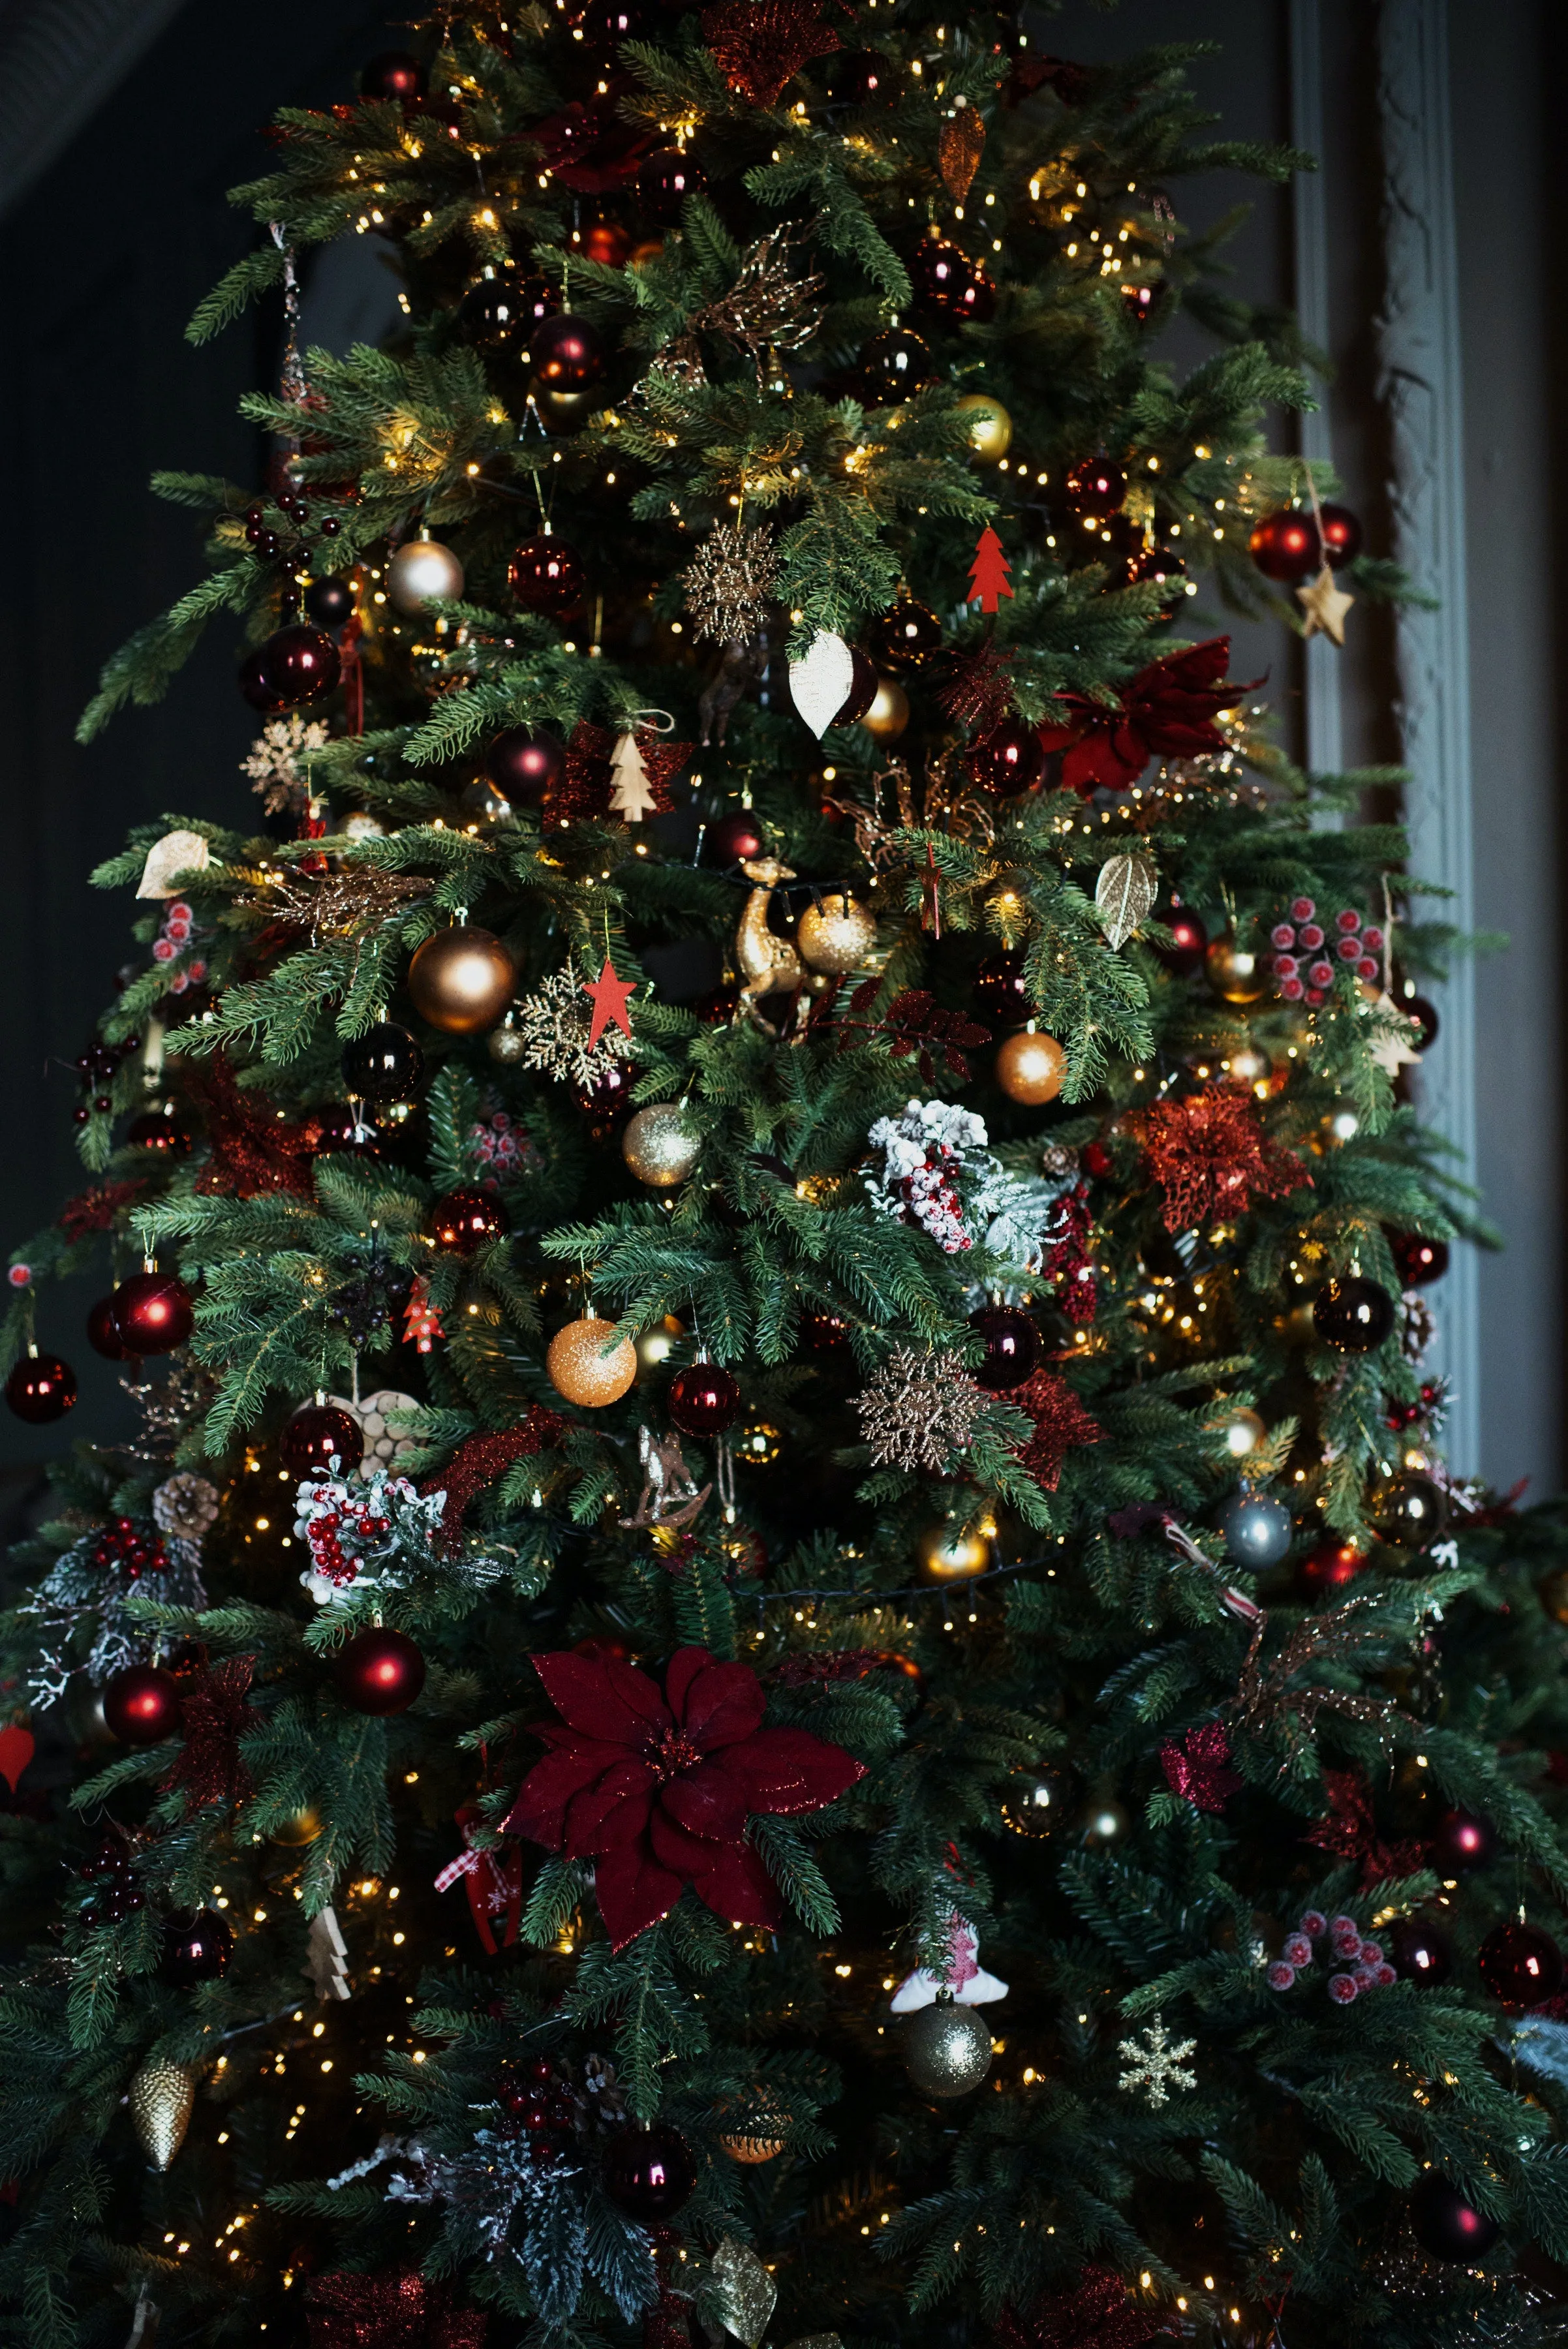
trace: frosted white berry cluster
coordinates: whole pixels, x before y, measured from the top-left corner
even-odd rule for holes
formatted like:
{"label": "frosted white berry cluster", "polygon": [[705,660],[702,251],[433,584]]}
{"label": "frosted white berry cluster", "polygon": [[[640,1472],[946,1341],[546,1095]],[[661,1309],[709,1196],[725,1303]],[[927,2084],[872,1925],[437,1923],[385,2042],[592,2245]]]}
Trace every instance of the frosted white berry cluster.
{"label": "frosted white berry cluster", "polygon": [[990,1174],[987,1129],[982,1119],[957,1106],[934,1100],[923,1102],[910,1098],[899,1117],[880,1119],[869,1129],[869,1143],[883,1154],[883,1164],[866,1176],[867,1188],[877,1208],[925,1230],[947,1254],[968,1252],[976,1242],[966,1222],[962,1184],[966,1173]]}

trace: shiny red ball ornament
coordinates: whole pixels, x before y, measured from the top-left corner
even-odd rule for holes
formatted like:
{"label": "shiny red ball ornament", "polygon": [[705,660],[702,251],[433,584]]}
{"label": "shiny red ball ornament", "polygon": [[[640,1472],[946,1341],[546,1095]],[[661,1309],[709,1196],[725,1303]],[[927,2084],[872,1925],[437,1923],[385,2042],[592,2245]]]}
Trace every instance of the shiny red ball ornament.
{"label": "shiny red ball ornament", "polygon": [[170,1352],[184,1342],[191,1333],[193,1317],[192,1299],[184,1283],[175,1275],[153,1271],[132,1275],[113,1292],[114,1326],[122,1343],[138,1358]]}
{"label": "shiny red ball ornament", "polygon": [[604,369],[604,342],[598,331],[590,322],[571,313],[559,313],[541,320],[529,340],[528,356],[536,378],[549,390],[583,391],[597,381]]}
{"label": "shiny red ball ornament", "polygon": [[1336,571],[1354,561],[1361,551],[1364,534],[1360,520],[1348,509],[1334,502],[1322,505],[1320,535],[1324,557],[1331,567]]}
{"label": "shiny red ball ornament", "polygon": [[996,289],[981,264],[970,258],[955,243],[940,238],[920,242],[910,257],[909,271],[917,298],[947,316],[986,322],[995,314]]}
{"label": "shiny red ball ornament", "polygon": [[286,707],[267,677],[264,647],[259,647],[247,655],[239,670],[238,682],[242,697],[254,710],[262,715],[274,715]]}
{"label": "shiny red ball ornament", "polygon": [[1319,1338],[1338,1351],[1361,1354],[1374,1350],[1386,1340],[1394,1327],[1395,1302],[1378,1283],[1355,1276],[1347,1276],[1324,1282],[1316,1292],[1312,1308],[1314,1325]]}
{"label": "shiny red ball ornament", "polygon": [[669,1414],[678,1429],[697,1438],[720,1434],[734,1423],[741,1409],[741,1390],[730,1371],[712,1362],[693,1363],[676,1374],[669,1391]]}
{"label": "shiny red ball ornament", "polygon": [[722,866],[766,855],[766,838],[755,812],[749,809],[729,811],[707,825],[703,839],[703,854],[708,861]]}
{"label": "shiny red ball ornament", "polygon": [[591,1121],[590,1130],[609,1132],[617,1121],[632,1113],[631,1092],[636,1072],[626,1061],[616,1061],[589,1085],[574,1083],[570,1089],[577,1108]]}
{"label": "shiny red ball ornament", "polygon": [[509,1216],[497,1196],[476,1187],[461,1186],[441,1196],[431,1207],[426,1218],[425,1231],[439,1250],[466,1257],[510,1230]]}
{"label": "shiny red ball ornament", "polygon": [[1487,1864],[1495,1853],[1496,1834],[1489,1820],[1458,1807],[1445,1815],[1432,1841],[1432,1865],[1441,1873],[1455,1874]]}
{"label": "shiny red ball ornament", "polygon": [[1512,1920],[1496,1927],[1482,1939],[1475,1961],[1484,1986],[1491,1996],[1511,2008],[1530,2008],[1555,1996],[1562,1986],[1564,1970],[1562,1951],[1550,1934],[1528,1923]]}
{"label": "shiny red ball ornament", "polygon": [[1318,530],[1310,512],[1286,508],[1264,517],[1255,524],[1249,537],[1249,552],[1256,566],[1270,579],[1280,584],[1295,583],[1319,569],[1324,557]]}
{"label": "shiny red ball ornament", "polygon": [[1417,1917],[1396,1920],[1386,1939],[1390,1961],[1400,1978],[1436,1986],[1447,1981],[1452,1973],[1452,1955],[1445,1938],[1436,1926]]}
{"label": "shiny red ball ornament", "polygon": [[1040,781],[1044,770],[1044,752],[1037,731],[1018,721],[1007,721],[979,739],[965,751],[964,763],[974,782],[1002,797],[1016,797],[1033,789]]}
{"label": "shiny red ball ornament", "polygon": [[268,637],[262,648],[265,677],[282,707],[291,708],[317,699],[333,690],[340,679],[341,657],[338,647],[322,628],[303,621],[284,626]]}
{"label": "shiny red ball ornament", "polygon": [[668,2219],[682,2208],[694,2189],[697,2175],[695,2158],[686,2139],[676,2129],[659,2125],[642,2129],[628,2122],[615,2133],[602,2159],[601,2183],[607,2199],[627,2214],[646,2224]]}
{"label": "shiny red ball ornament", "polygon": [[292,1476],[304,1478],[317,1471],[348,1475],[361,1464],[364,1450],[363,1433],[358,1421],[346,1410],[332,1404],[309,1404],[297,1411],[284,1426],[279,1441],[279,1458]]}
{"label": "shiny red ball ornament", "polygon": [[906,671],[922,668],[942,647],[942,626],[936,614],[921,604],[907,598],[871,621],[867,631],[872,656],[886,667]]}
{"label": "shiny red ball ornament", "polygon": [[415,1702],[425,1682],[427,1665],[413,1640],[394,1630],[381,1628],[364,1630],[349,1640],[334,1663],[334,1678],[339,1698],[348,1708],[378,1718],[400,1713]]}
{"label": "shiny red ball ornament", "polygon": [[429,85],[425,67],[414,57],[405,52],[389,51],[377,54],[362,68],[359,86],[362,98],[371,100],[397,99],[406,107],[415,104],[425,96]]}
{"label": "shiny red ball ornament", "polygon": [[985,1351],[981,1362],[970,1373],[976,1384],[992,1393],[1005,1393],[1026,1382],[1038,1366],[1041,1344],[1036,1324],[1028,1313],[1017,1308],[993,1307],[976,1311],[970,1318],[970,1325],[982,1339]]}
{"label": "shiny red ball ornament", "polygon": [[508,566],[508,581],[514,599],[523,609],[564,620],[581,606],[586,586],[585,570],[576,551],[563,540],[541,534],[518,544]]}
{"label": "shiny red ball ornament", "polygon": [[558,787],[565,771],[565,754],[561,743],[545,730],[519,725],[505,730],[492,742],[484,757],[485,772],[492,782],[514,805],[538,806],[551,791]]}
{"label": "shiny red ball ornament", "polygon": [[1083,520],[1104,521],[1119,512],[1127,494],[1127,473],[1103,454],[1073,465],[1064,476],[1064,488],[1066,500],[1074,514]]}
{"label": "shiny red ball ornament", "polygon": [[865,406],[872,407],[893,405],[909,398],[936,378],[929,347],[920,336],[902,327],[881,331],[865,347],[854,369],[857,392]]}
{"label": "shiny red ball ornament", "polygon": [[1496,2241],[1500,2230],[1498,2222],[1471,2205],[1450,2180],[1433,2169],[1425,2173],[1410,2197],[1410,2212],[1414,2231],[1422,2247],[1435,2258],[1471,2265],[1480,2260]]}
{"label": "shiny red ball ornament", "polygon": [[161,1980],[175,1987],[189,1988],[203,1982],[219,1979],[225,1973],[234,1945],[234,1931],[223,1914],[208,1907],[166,1920],[158,1970]]}
{"label": "shiny red ball ornament", "polygon": [[1156,947],[1157,956],[1165,968],[1179,978],[1192,977],[1203,968],[1209,942],[1207,928],[1199,916],[1189,908],[1171,908],[1158,917],[1171,934],[1171,946]]}
{"label": "shiny red ball ornament", "polygon": [[1389,1244],[1402,1288],[1407,1289],[1429,1285],[1442,1278],[1449,1268],[1450,1250],[1449,1243],[1408,1233],[1397,1233],[1389,1235]]}
{"label": "shiny red ball ornament", "polygon": [[857,723],[869,711],[879,689],[880,680],[875,663],[859,647],[852,647],[853,678],[848,693],[835,716],[832,724],[838,726]]}
{"label": "shiny red ball ornament", "polygon": [[687,197],[702,192],[707,187],[706,174],[694,158],[675,149],[653,153],[639,167],[636,181],[638,196],[645,209],[659,222],[673,223],[679,222]]}
{"label": "shiny red ball ornament", "polygon": [[77,1400],[77,1382],[74,1371],[60,1357],[40,1353],[23,1356],[13,1368],[5,1383],[5,1399],[12,1413],[28,1424],[47,1424],[62,1419],[74,1406]]}
{"label": "shiny red ball ornament", "polygon": [[630,256],[633,247],[632,234],[622,222],[601,212],[596,217],[586,220],[572,238],[573,249],[580,251],[585,258],[610,268],[623,268]]}
{"label": "shiny red ball ornament", "polygon": [[123,1361],[137,1359],[121,1340],[115,1326],[113,1297],[100,1299],[89,1310],[86,1326],[89,1343],[97,1353],[109,1361]]}
{"label": "shiny red ball ornament", "polygon": [[160,1744],[176,1733],[182,1717],[179,1684],[171,1673],[155,1665],[134,1665],[113,1674],[102,1692],[102,1710],[107,1725],[114,1737],[126,1745],[140,1746]]}
{"label": "shiny red ball ornament", "polygon": [[1347,1587],[1367,1562],[1366,1554],[1353,1543],[1326,1534],[1299,1563],[1296,1571],[1303,1595],[1314,1601],[1331,1597]]}

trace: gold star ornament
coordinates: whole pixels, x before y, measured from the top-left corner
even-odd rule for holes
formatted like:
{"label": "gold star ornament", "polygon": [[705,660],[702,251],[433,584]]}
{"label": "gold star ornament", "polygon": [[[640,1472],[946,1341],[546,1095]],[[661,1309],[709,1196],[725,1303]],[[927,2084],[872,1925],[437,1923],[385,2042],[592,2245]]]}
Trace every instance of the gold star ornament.
{"label": "gold star ornament", "polygon": [[1326,561],[1311,585],[1299,587],[1294,591],[1306,614],[1303,637],[1310,637],[1320,631],[1327,635],[1337,647],[1345,645],[1345,618],[1355,599],[1337,587],[1333,571]]}

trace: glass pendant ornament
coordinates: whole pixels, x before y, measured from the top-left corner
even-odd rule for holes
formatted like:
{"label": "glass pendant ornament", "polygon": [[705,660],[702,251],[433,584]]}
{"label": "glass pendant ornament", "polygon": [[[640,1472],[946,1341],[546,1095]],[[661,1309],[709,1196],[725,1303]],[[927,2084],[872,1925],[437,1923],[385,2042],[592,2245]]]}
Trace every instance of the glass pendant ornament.
{"label": "glass pendant ornament", "polygon": [[1120,512],[1126,497],[1127,485],[1126,472],[1103,454],[1081,461],[1070,469],[1064,478],[1064,493],[1073,512],[1080,521],[1103,523]]}
{"label": "glass pendant ornament", "polygon": [[1065,1070],[1065,1055],[1060,1043],[1051,1035],[1029,1028],[1006,1039],[998,1050],[993,1070],[1000,1088],[1012,1101],[1025,1106],[1041,1106],[1059,1095]]}
{"label": "glass pendant ornament", "polygon": [[75,1372],[62,1358],[36,1351],[26,1354],[15,1364],[5,1382],[5,1401],[13,1413],[28,1424],[48,1424],[62,1419],[76,1404],[78,1391]]}
{"label": "glass pendant ornament", "polygon": [[1469,2265],[1481,2260],[1496,2240],[1501,2230],[1497,2221],[1470,2204],[1450,2180],[1436,2170],[1426,2171],[1409,2198],[1411,2220],[1417,2239],[1427,2251],[1437,2259]]}
{"label": "glass pendant ornament", "polygon": [[1040,1345],[1038,1328],[1032,1317],[1020,1308],[992,1306],[970,1315],[970,1325],[981,1338],[985,1350],[981,1363],[969,1373],[975,1382],[990,1393],[1005,1393],[1024,1383],[1039,1365]]}
{"label": "glass pendant ornament", "polygon": [[1447,1982],[1452,1973],[1452,1953],[1446,1940],[1437,1926],[1421,1918],[1400,1918],[1388,1930],[1386,1944],[1390,1961],[1400,1978],[1436,1986]]}
{"label": "glass pendant ornament", "polygon": [[1370,1352],[1387,1340],[1395,1325],[1395,1305],[1387,1291],[1376,1283],[1354,1274],[1324,1282],[1314,1298],[1312,1309],[1313,1323],[1319,1339],[1337,1350],[1348,1353]]}
{"label": "glass pendant ornament", "polygon": [[983,960],[977,969],[971,999],[978,1018],[998,1028],[1019,1027],[1027,1021],[1033,1012],[1024,980],[1024,956],[1019,951],[1004,950]]}
{"label": "glass pendant ornament", "polygon": [[657,2124],[645,2128],[628,2122],[611,2138],[601,2161],[600,2184],[609,2201],[644,2226],[668,2220],[686,2204],[695,2188],[697,2174],[695,2157],[687,2140],[675,2128]]}
{"label": "glass pendant ornament", "polygon": [[1477,1815],[1457,1807],[1446,1813],[1432,1841],[1432,1865],[1438,1872],[1455,1875],[1489,1863],[1496,1849],[1496,1833],[1489,1821]]}
{"label": "glass pendant ornament", "polygon": [[508,565],[508,583],[514,598],[520,607],[560,621],[579,609],[586,591],[586,576],[580,558],[566,541],[541,533],[520,543],[514,550]]}
{"label": "glass pendant ornament", "polygon": [[552,1383],[566,1400],[583,1408],[603,1408],[618,1401],[633,1386],[639,1363],[634,1345],[624,1337],[611,1346],[616,1325],[588,1314],[567,1325],[556,1333],[547,1350],[545,1367]]}
{"label": "glass pendant ornament", "polygon": [[903,328],[890,328],[875,335],[860,355],[856,366],[856,388],[864,406],[876,408],[900,403],[936,378],[929,346],[920,336]]}
{"label": "glass pendant ornament", "polygon": [[742,1399],[739,1384],[728,1371],[709,1361],[691,1364],[676,1374],[670,1383],[668,1401],[670,1419],[680,1432],[701,1439],[723,1433],[739,1417]]}
{"label": "glass pendant ornament", "polygon": [[569,313],[558,313],[539,321],[530,339],[527,356],[538,384],[548,390],[578,392],[597,383],[604,371],[605,355],[603,339],[597,328],[587,320]]}
{"label": "glass pendant ornament", "polygon": [[628,1123],[622,1138],[622,1157],[636,1179],[650,1187],[670,1189],[685,1181],[697,1164],[702,1148],[702,1136],[679,1102],[654,1103],[639,1112]]}
{"label": "glass pendant ornament", "polygon": [[306,622],[293,622],[275,631],[261,647],[262,673],[279,709],[292,708],[324,698],[337,687],[342,668],[338,647],[323,629]]}
{"label": "glass pendant ornament", "polygon": [[1277,1497],[1245,1488],[1224,1506],[1216,1522],[1225,1539],[1227,1560],[1235,1568],[1255,1573],[1264,1571],[1281,1562],[1288,1553],[1293,1534],[1293,1520],[1291,1511]]}
{"label": "glass pendant ornament", "polygon": [[1445,1494],[1432,1479],[1414,1470],[1403,1470],[1376,1485],[1367,1503],[1368,1518],[1383,1541],[1403,1548],[1419,1549],[1440,1538],[1448,1525],[1449,1506]]}
{"label": "glass pendant ornament", "polygon": [[416,1092],[424,1072],[424,1055],[412,1033],[399,1024],[383,1019],[344,1046],[339,1063],[343,1082],[350,1098],[377,1102],[407,1099]]}
{"label": "glass pendant ornament", "polygon": [[1156,916],[1170,933],[1170,946],[1156,946],[1154,951],[1163,966],[1176,977],[1189,978],[1203,968],[1209,945],[1208,930],[1199,916],[1189,908],[1176,907]]}
{"label": "glass pendant ornament", "polygon": [[425,533],[398,548],[387,566],[386,591],[394,608],[406,616],[418,616],[431,602],[462,599],[466,580],[462,564],[452,550]]}
{"label": "glass pendant ornament", "polygon": [[1319,570],[1324,557],[1317,528],[1309,510],[1283,509],[1261,519],[1251,531],[1248,548],[1253,563],[1265,576],[1277,584],[1293,584]]}
{"label": "glass pendant ornament", "polygon": [[877,941],[877,917],[848,893],[828,892],[805,909],[797,925],[796,944],[800,955],[812,970],[843,975],[859,968]]}
{"label": "glass pendant ornament", "polygon": [[1019,796],[1033,788],[1044,775],[1045,754],[1037,731],[1018,721],[1006,721],[978,740],[964,752],[964,765],[977,785],[1005,799]]}
{"label": "glass pendant ornament", "polygon": [[177,1276],[151,1270],[130,1276],[113,1291],[114,1323],[117,1335],[131,1353],[143,1358],[173,1351],[190,1336],[193,1321],[193,1303],[187,1287]]}
{"label": "glass pendant ornament", "polygon": [[415,1702],[424,1685],[427,1665],[414,1640],[395,1630],[379,1626],[357,1634],[336,1657],[331,1670],[339,1700],[351,1710],[374,1717],[389,1717],[401,1713]]}
{"label": "glass pendant ornament", "polygon": [[873,657],[886,667],[902,671],[922,669],[942,647],[942,626],[935,612],[908,597],[872,620],[866,630],[867,644]]}
{"label": "glass pendant ornament", "polygon": [[427,938],[415,952],[408,971],[408,989],[417,1010],[431,1026],[450,1034],[471,1035],[490,1029],[504,1013],[514,994],[516,973],[511,955],[494,936],[474,925],[455,925]]}
{"label": "glass pendant ornament", "polygon": [[157,1665],[132,1665],[113,1674],[103,1689],[102,1704],[104,1719],[112,1735],[122,1744],[139,1747],[161,1743],[176,1733],[181,1719],[180,1688],[173,1675]]}
{"label": "glass pendant ornament", "polygon": [[1488,1992],[1504,2005],[1525,2010],[1555,1997],[1563,1983],[1564,1969],[1562,1952],[1551,1935],[1535,1926],[1514,1920],[1497,1926],[1482,1939],[1476,1954],[1477,1970]]}
{"label": "glass pendant ornament", "polygon": [[989,2074],[992,2054],[991,2029],[974,2007],[960,2005],[944,1991],[930,2005],[919,2010],[903,2023],[898,2035],[900,2054],[911,2084],[922,2095],[945,2101],[971,2093]]}
{"label": "glass pendant ornament", "polygon": [[349,581],[333,574],[326,574],[313,580],[305,591],[303,602],[306,616],[319,627],[331,631],[340,630],[353,616],[356,606],[355,594]]}
{"label": "glass pendant ornament", "polygon": [[1449,1243],[1443,1240],[1424,1238],[1418,1235],[1400,1232],[1389,1235],[1389,1244],[1402,1288],[1408,1289],[1428,1286],[1442,1278],[1449,1268],[1450,1251]]}
{"label": "glass pendant ornament", "polygon": [[565,772],[565,753],[560,741],[545,730],[526,726],[507,729],[490,744],[484,759],[485,774],[510,803],[521,806],[539,806],[550,792],[557,788]]}
{"label": "glass pendant ornament", "polygon": [[924,240],[915,247],[909,262],[909,273],[918,299],[950,318],[984,323],[995,315],[996,289],[981,264],[970,258],[957,244],[944,238]]}
{"label": "glass pendant ornament", "polygon": [[290,1475],[302,1479],[317,1473],[348,1475],[359,1466],[364,1452],[363,1434],[358,1421],[349,1411],[323,1402],[305,1405],[286,1423],[279,1438],[279,1459]]}
{"label": "glass pendant ornament", "polygon": [[1064,1768],[1046,1767],[1017,1774],[1005,1784],[1000,1807],[1004,1823],[1012,1833],[1030,1839],[1048,1840],[1059,1835],[1075,1819],[1083,1802],[1082,1787],[1073,1773]]}
{"label": "glass pendant ornament", "polygon": [[220,1979],[225,1973],[234,1944],[234,1930],[223,1914],[209,1907],[166,1920],[158,1970],[160,1979],[175,1988],[189,1988],[204,1982]]}
{"label": "glass pendant ornament", "polygon": [[1341,504],[1324,503],[1320,509],[1320,533],[1324,557],[1331,567],[1336,571],[1355,561],[1361,552],[1364,535],[1361,523],[1352,511]]}

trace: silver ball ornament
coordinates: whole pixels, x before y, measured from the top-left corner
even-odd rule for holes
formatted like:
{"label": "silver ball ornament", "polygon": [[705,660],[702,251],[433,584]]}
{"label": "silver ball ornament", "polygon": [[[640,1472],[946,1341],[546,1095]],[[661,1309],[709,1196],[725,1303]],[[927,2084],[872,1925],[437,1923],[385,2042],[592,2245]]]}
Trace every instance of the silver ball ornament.
{"label": "silver ball ornament", "polygon": [[488,1056],[499,1065],[509,1066],[521,1062],[528,1048],[527,1040],[516,1023],[513,1012],[509,1010],[499,1025],[491,1030],[485,1039]]}
{"label": "silver ball ornament", "polygon": [[651,1187],[670,1188],[683,1182],[695,1166],[701,1151],[702,1138],[679,1102],[654,1103],[637,1113],[628,1123],[622,1140],[623,1160],[638,1180]]}
{"label": "silver ball ornament", "polygon": [[899,2051],[911,2084],[924,2095],[943,2099],[965,2095],[980,2084],[990,2070],[992,2052],[990,2028],[974,2008],[957,2004],[950,1996],[939,1995],[935,2002],[916,2012],[902,2027]]}
{"label": "silver ball ornament", "polygon": [[433,539],[421,538],[403,544],[392,556],[386,574],[387,595],[395,608],[407,616],[418,616],[429,602],[439,600],[458,600],[463,594],[465,576],[462,563],[451,550]]}
{"label": "silver ball ornament", "polygon": [[1232,1566],[1256,1573],[1277,1565],[1288,1555],[1294,1524],[1289,1507],[1272,1496],[1244,1488],[1222,1508],[1217,1522],[1225,1540],[1227,1559]]}

